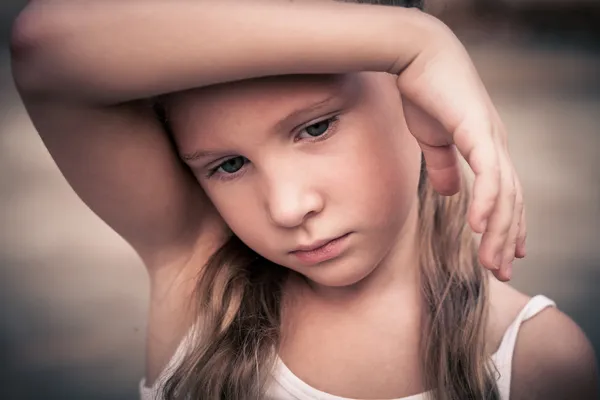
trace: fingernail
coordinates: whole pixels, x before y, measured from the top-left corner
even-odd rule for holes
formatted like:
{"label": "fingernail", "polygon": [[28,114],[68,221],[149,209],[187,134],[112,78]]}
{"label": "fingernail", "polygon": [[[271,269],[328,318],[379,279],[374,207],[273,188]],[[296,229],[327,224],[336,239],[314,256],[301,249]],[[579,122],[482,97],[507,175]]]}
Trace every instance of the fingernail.
{"label": "fingernail", "polygon": [[501,267],[502,260],[503,258],[502,254],[497,254],[494,259],[494,269],[499,270]]}
{"label": "fingernail", "polygon": [[512,277],[512,271],[513,263],[512,261],[507,265],[506,274],[506,275],[509,281]]}

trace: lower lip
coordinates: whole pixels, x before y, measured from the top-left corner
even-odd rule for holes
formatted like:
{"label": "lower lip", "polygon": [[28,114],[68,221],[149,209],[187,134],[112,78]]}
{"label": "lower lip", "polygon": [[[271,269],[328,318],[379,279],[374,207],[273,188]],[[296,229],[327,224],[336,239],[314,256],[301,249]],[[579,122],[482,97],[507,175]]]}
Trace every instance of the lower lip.
{"label": "lower lip", "polygon": [[337,257],[345,250],[347,239],[350,234],[349,233],[333,240],[318,248],[310,251],[296,251],[292,253],[295,256],[302,262],[306,264],[312,265],[327,261]]}

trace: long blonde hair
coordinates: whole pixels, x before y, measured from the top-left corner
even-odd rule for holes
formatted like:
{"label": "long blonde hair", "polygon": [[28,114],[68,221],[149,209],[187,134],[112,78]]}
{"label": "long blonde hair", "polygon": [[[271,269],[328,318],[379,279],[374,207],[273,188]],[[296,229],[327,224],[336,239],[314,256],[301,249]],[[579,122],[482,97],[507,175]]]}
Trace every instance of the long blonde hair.
{"label": "long blonde hair", "polygon": [[[162,393],[165,399],[242,400],[256,400],[264,396],[276,359],[280,341],[282,290],[289,270],[265,259],[246,246],[234,234],[211,258],[198,276],[195,292],[196,321],[186,355],[166,382]],[[423,162],[418,190],[419,204],[420,267],[424,309],[423,318],[424,334],[421,341],[421,357],[424,387],[432,390],[432,400],[499,399],[493,367],[486,352],[485,332],[488,310],[487,276],[478,261],[476,240],[465,222],[470,195],[468,185],[463,184],[459,193],[447,198],[436,193],[428,182],[426,170]],[[422,6],[422,1],[374,0],[355,0],[355,2],[405,6]],[[168,129],[163,108],[159,117]]]}

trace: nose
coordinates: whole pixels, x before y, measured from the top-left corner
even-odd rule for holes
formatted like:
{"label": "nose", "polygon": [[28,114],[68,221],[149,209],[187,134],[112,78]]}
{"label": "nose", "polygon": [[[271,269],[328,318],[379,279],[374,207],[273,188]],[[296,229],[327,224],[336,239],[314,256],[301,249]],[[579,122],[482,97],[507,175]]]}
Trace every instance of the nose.
{"label": "nose", "polygon": [[323,196],[317,189],[314,180],[307,174],[300,170],[285,172],[280,169],[269,178],[266,201],[269,217],[274,224],[285,228],[293,228],[302,225],[310,216],[318,214],[323,210],[325,202]]}

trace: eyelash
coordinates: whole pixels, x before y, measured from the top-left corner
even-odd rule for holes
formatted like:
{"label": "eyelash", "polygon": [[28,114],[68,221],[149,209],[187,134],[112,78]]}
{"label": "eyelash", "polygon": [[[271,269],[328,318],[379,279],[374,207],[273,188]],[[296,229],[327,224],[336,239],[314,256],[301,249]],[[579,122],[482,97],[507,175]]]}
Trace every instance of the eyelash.
{"label": "eyelash", "polygon": [[[237,178],[243,174],[245,169],[245,166],[248,161],[244,156],[243,158],[245,163],[239,170],[233,173],[219,172],[219,170],[225,163],[241,156],[237,156],[226,159],[208,171],[206,175],[208,179],[214,178],[225,181]],[[339,120],[339,115],[336,115],[320,120],[305,126],[300,132],[304,132],[309,127],[326,122],[330,122],[328,128],[322,135],[316,137],[312,137],[308,139],[311,142],[317,142],[325,140],[335,133]],[[303,140],[296,135],[293,142],[297,142]]]}

